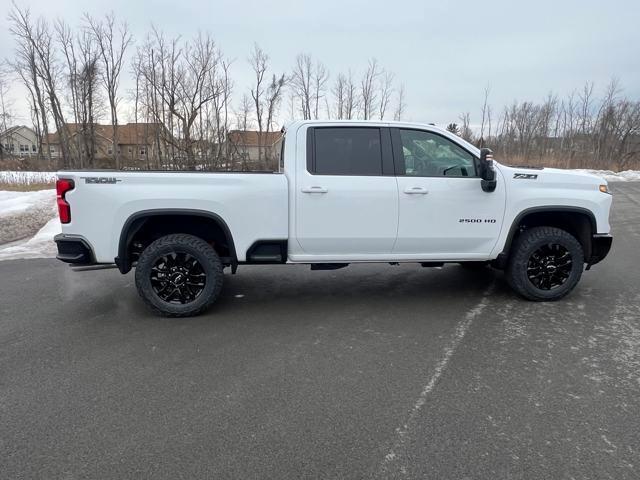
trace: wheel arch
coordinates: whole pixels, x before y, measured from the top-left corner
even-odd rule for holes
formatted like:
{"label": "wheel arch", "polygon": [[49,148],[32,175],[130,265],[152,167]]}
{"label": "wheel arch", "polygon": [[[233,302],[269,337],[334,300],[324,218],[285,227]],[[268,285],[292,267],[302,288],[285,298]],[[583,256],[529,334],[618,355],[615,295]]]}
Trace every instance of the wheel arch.
{"label": "wheel arch", "polygon": [[[130,248],[136,236],[142,232],[145,227],[149,227],[152,221],[157,223],[163,217],[173,219],[189,219],[192,225],[203,220],[210,225],[214,225],[219,229],[218,236],[222,235],[225,241],[224,250],[225,255],[220,255],[223,260],[235,269],[237,265],[237,257],[232,233],[224,219],[214,212],[194,209],[150,209],[137,212],[128,217],[121,230],[118,245],[118,255],[114,260],[120,272],[124,274],[131,270],[133,262],[132,253]],[[188,228],[180,228],[180,223],[164,229],[163,234],[176,233],[194,233]]]}
{"label": "wheel arch", "polygon": [[564,206],[544,206],[527,208],[519,213],[512,222],[502,250],[496,261],[497,265],[501,268],[505,267],[514,241],[523,229],[534,226],[551,226],[563,229],[576,237],[583,247],[585,259],[589,259],[591,255],[593,235],[597,233],[597,224],[595,216],[592,211],[582,207]]}

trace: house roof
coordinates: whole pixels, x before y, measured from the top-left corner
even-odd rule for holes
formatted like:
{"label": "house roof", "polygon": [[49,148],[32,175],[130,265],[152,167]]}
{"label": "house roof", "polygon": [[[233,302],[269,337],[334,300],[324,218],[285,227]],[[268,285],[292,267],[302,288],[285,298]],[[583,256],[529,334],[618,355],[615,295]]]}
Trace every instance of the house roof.
{"label": "house roof", "polygon": [[0,137],[2,137],[10,135],[17,130],[22,127],[18,125],[18,126],[9,127],[9,128],[1,133],[0,132]]}
{"label": "house roof", "polygon": [[[254,131],[233,130],[229,132],[228,137],[229,142],[236,145],[248,146],[252,146],[256,147],[259,146],[259,131]],[[282,132],[262,132],[263,145],[270,146],[278,142],[282,136]]]}
{"label": "house roof", "polygon": [[[117,137],[118,145],[126,145],[147,144],[153,141],[158,131],[164,128],[161,123],[130,123],[117,126]],[[93,128],[96,135],[102,137],[111,143],[113,136],[113,129],[112,125],[108,125],[94,124]],[[83,125],[76,123],[68,123],[64,126],[72,136],[82,132]],[[55,144],[60,143],[58,132],[48,134],[43,138],[43,143],[48,144]]]}
{"label": "house roof", "polygon": [[12,127],[11,127],[4,131],[5,132],[0,133],[0,138],[10,137],[11,136],[16,135],[16,134],[21,136],[26,139],[28,139],[21,132],[22,128],[27,130],[35,136],[36,134],[34,130],[27,126],[21,125],[17,125]]}

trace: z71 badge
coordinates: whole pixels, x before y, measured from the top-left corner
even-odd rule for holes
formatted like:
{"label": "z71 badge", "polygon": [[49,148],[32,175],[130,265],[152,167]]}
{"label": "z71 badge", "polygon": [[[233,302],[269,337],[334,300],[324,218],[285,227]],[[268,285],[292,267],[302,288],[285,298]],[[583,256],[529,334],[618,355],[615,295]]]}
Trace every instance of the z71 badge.
{"label": "z71 badge", "polygon": [[524,179],[533,180],[537,179],[538,175],[536,174],[516,173],[515,173],[513,178],[516,179]]}

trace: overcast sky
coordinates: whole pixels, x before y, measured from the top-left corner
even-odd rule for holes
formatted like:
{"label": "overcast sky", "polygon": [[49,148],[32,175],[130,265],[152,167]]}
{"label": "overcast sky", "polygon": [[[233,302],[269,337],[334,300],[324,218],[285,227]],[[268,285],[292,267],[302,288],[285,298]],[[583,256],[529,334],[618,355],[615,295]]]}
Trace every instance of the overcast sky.
{"label": "overcast sky", "polygon": [[[491,86],[490,102],[495,110],[514,100],[542,100],[550,90],[562,95],[579,88],[588,80],[595,82],[597,93],[601,92],[610,78],[617,77],[628,96],[640,99],[640,0],[537,0],[533,1],[499,0],[471,1],[379,0],[240,0],[111,0],[107,2],[88,2],[84,0],[32,0],[17,2],[30,7],[34,16],[42,15],[50,19],[61,17],[71,24],[77,24],[83,11],[102,16],[109,9],[127,20],[137,41],[142,39],[152,23],[170,35],[194,36],[199,31],[209,31],[227,56],[235,59],[232,70],[236,85],[234,96],[237,101],[249,85],[246,61],[253,42],[258,42],[271,58],[273,72],[290,70],[297,53],[306,52],[325,63],[332,74],[351,69],[357,76],[364,70],[368,58],[373,57],[405,84],[407,99],[407,119],[424,122],[447,123],[456,120],[461,112],[470,111],[472,123],[477,123],[485,85]],[[13,41],[8,32],[8,19],[0,19],[0,58],[12,57]],[[17,99],[14,107],[20,123],[28,122],[23,100]],[[22,90],[15,90],[14,96],[22,95]]]}

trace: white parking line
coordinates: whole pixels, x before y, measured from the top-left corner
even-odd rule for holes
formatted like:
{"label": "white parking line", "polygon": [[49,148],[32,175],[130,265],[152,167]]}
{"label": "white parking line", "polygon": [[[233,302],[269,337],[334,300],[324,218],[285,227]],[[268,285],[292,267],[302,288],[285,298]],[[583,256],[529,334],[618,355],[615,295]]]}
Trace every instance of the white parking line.
{"label": "white parking line", "polygon": [[399,471],[401,473],[406,473],[406,467],[401,460],[401,452],[408,437],[409,432],[412,425],[415,421],[421,409],[426,402],[428,395],[432,392],[460,343],[466,334],[474,319],[479,316],[486,307],[494,287],[493,282],[485,291],[480,301],[475,307],[468,311],[462,321],[457,325],[453,336],[449,343],[445,347],[442,358],[438,362],[432,374],[420,394],[411,410],[406,422],[400,427],[396,428],[396,439],[388,454],[386,454],[383,460],[378,473],[383,478],[393,470]]}

